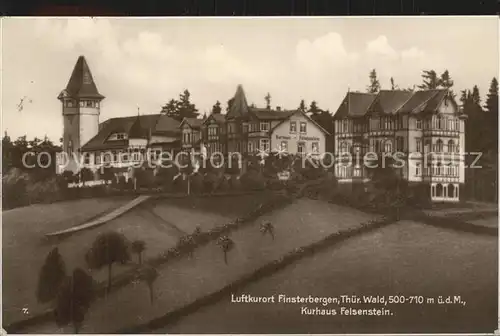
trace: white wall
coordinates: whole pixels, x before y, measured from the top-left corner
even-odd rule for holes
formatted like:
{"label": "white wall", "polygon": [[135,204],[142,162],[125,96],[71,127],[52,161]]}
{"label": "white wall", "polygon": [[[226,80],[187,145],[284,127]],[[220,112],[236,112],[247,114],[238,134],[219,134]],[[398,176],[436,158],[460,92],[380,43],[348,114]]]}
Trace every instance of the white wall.
{"label": "white wall", "polygon": [[[271,135],[271,150],[274,150],[280,147],[282,141],[287,141],[289,153],[297,153],[298,143],[301,142],[305,143],[306,152],[311,153],[312,151],[312,143],[317,142],[319,146],[319,153],[325,153],[325,145],[326,137],[322,130],[300,112],[297,112],[285,121],[274,130]],[[297,132],[295,133],[290,133],[290,122],[295,120]],[[300,122],[306,122],[306,133],[300,134]]]}

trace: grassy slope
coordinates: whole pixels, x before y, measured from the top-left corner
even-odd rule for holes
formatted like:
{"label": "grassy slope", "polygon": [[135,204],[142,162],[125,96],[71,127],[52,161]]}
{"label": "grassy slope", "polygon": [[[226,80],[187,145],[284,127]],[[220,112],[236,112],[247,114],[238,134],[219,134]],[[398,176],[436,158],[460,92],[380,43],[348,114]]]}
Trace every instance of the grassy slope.
{"label": "grassy slope", "polygon": [[[240,292],[258,296],[268,296],[274,294],[332,296],[347,294],[393,295],[397,294],[434,296],[443,295],[461,295],[467,302],[466,306],[420,305],[404,305],[388,307],[395,310],[395,316],[370,317],[350,316],[308,316],[299,314],[302,305],[285,304],[263,305],[230,303],[229,297],[216,304],[184,318],[176,324],[152,332],[177,334],[186,333],[265,333],[404,333],[431,332],[435,333],[490,332],[496,328],[497,268],[497,238],[454,232],[410,222],[399,223],[353,239],[303,260],[268,278],[246,287]],[[308,308],[323,307],[313,304],[307,304]],[[361,308],[380,307],[376,305],[368,305]],[[339,308],[332,305],[323,308],[330,309]]]}
{"label": "grassy slope", "polygon": [[[229,265],[224,264],[223,255],[219,247],[214,242],[199,248],[192,259],[186,258],[178,259],[160,268],[160,275],[156,282],[156,302],[151,306],[145,284],[132,284],[113,293],[111,297],[97,301],[92,308],[81,332],[112,332],[120,328],[151,319],[160,316],[201,296],[219,289],[227,284],[296,248],[318,240],[330,233],[359,224],[372,217],[354,210],[312,200],[300,200],[295,204],[269,215],[276,228],[276,242],[272,242],[269,236],[262,237],[257,223],[234,232],[230,235],[235,242],[235,249],[228,254]],[[23,332],[56,332],[59,330],[52,322]],[[117,307],[121,308],[117,314]],[[72,332],[69,328],[65,332]]]}
{"label": "grassy slope", "polygon": [[[60,241],[44,241],[43,234],[80,224],[104,211],[113,209],[124,203],[128,199],[90,199],[46,205],[38,205],[4,212],[3,241],[3,294],[3,317],[4,325],[26,318],[21,309],[27,307],[32,315],[45,310],[48,306],[36,304],[35,294],[39,271],[47,254],[53,247],[57,246],[69,270],[75,267],[87,268],[84,262],[84,254],[98,235],[103,232],[110,231],[122,232],[129,240],[145,240],[147,247],[142,259],[153,257],[175,245],[183,232],[191,233],[198,222],[204,231],[214,226],[223,224],[251,209],[269,194],[264,194],[225,197],[201,198],[194,198],[195,210],[190,205],[190,199],[164,199],[145,204],[101,226],[74,234]],[[107,270],[91,272],[96,280],[104,281],[107,277]],[[134,265],[117,266],[112,269],[115,275]],[[137,261],[136,255],[132,257],[133,264]],[[219,202],[225,204],[224,207],[216,206]],[[208,209],[212,212],[204,211]]]}
{"label": "grassy slope", "polygon": [[131,197],[119,197],[115,198],[88,199],[48,204],[39,204],[10,210],[2,212],[2,230],[3,302],[4,324],[11,320],[15,316],[22,317],[22,308],[27,308],[34,312],[34,299],[36,288],[34,284],[38,275],[38,270],[41,266],[47,254],[52,247],[43,242],[44,234],[81,224],[98,216],[113,210],[129,201]]}

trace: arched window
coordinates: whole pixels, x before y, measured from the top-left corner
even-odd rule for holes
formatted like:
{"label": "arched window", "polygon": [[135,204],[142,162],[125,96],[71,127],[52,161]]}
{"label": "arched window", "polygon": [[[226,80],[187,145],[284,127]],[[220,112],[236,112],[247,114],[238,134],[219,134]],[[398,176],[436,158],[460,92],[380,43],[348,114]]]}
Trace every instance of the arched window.
{"label": "arched window", "polygon": [[449,140],[448,143],[448,153],[452,153],[455,152],[455,144],[453,140]]}
{"label": "arched window", "polygon": [[387,153],[392,153],[392,141],[390,140],[386,140],[388,141],[385,141],[384,147],[384,151]]}
{"label": "arched window", "polygon": [[455,192],[455,186],[452,184],[448,184],[448,198],[454,198]]}
{"label": "arched window", "polygon": [[441,184],[437,184],[436,189],[436,196],[439,197],[443,197],[443,186]]}
{"label": "arched window", "polygon": [[440,153],[443,152],[443,141],[440,139],[439,139],[436,141],[435,148],[434,152]]}
{"label": "arched window", "polygon": [[437,116],[437,128],[440,129],[444,129],[445,123],[445,119],[439,116],[438,118]]}

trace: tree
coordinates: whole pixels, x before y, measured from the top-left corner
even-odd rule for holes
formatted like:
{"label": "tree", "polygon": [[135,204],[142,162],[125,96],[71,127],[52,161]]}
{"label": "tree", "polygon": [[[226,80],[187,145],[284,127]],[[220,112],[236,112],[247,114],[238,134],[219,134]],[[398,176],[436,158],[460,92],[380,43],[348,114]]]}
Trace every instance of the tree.
{"label": "tree", "polygon": [[271,96],[269,92],[268,92],[264,99],[265,99],[266,103],[266,108],[269,109],[271,108]]}
{"label": "tree", "polygon": [[481,99],[478,86],[476,85],[474,85],[471,95],[471,102],[476,105],[481,106]]}
{"label": "tree", "polygon": [[234,242],[227,236],[223,236],[218,239],[217,243],[221,248],[224,254],[224,261],[226,264],[228,263],[227,258],[227,253],[234,248]]}
{"label": "tree", "polygon": [[140,240],[134,240],[131,245],[131,249],[133,253],[137,254],[138,258],[139,265],[143,264],[142,263],[142,254],[146,247],[146,243],[144,241]]}
{"label": "tree", "polygon": [[177,107],[178,103],[175,99],[172,99],[162,107],[161,114],[163,114],[173,118],[177,120],[179,119],[179,115]]}
{"label": "tree", "polygon": [[439,81],[439,86],[440,86],[448,90],[450,90],[453,85],[454,85],[454,81],[451,78],[448,70],[445,70],[441,75]]}
{"label": "tree", "polygon": [[402,172],[400,167],[397,167],[395,157],[380,156],[374,166],[369,166],[369,171],[373,192],[371,202],[381,210],[388,211],[395,215],[396,219],[399,220],[401,208],[406,204],[407,192],[407,187],[406,183],[402,177]]}
{"label": "tree", "polygon": [[221,114],[222,109],[221,107],[221,103],[217,100],[216,104],[212,107],[212,114]]}
{"label": "tree", "polygon": [[108,268],[108,292],[111,288],[112,270],[113,263],[119,263],[123,264],[127,263],[130,259],[126,238],[122,234],[115,232],[106,232],[99,235],[94,242],[92,246],[86,254],[85,258],[88,265],[91,269],[100,269],[106,265]]}
{"label": "tree", "polygon": [[226,113],[229,112],[234,101],[234,98],[232,98],[227,101]]}
{"label": "tree", "polygon": [[260,230],[263,235],[268,234],[270,234],[273,241],[275,238],[274,231],[274,227],[272,223],[268,220],[266,220],[261,223]]}
{"label": "tree", "polygon": [[322,112],[322,111],[319,107],[318,109],[317,103],[316,101],[312,101],[309,108],[308,112],[310,112],[313,116],[318,114]]}
{"label": "tree", "polygon": [[498,82],[496,78],[493,78],[490,84],[490,87],[487,96],[484,108],[485,108],[487,122],[488,128],[488,133],[487,137],[489,140],[488,149],[493,153],[498,154],[498,142],[497,144],[498,136]]}
{"label": "tree", "polygon": [[80,179],[81,180],[83,185],[85,185],[86,182],[91,181],[94,179],[94,174],[90,168],[84,167],[79,171]]}
{"label": "tree", "polygon": [[367,88],[367,92],[370,93],[377,93],[380,91],[381,87],[380,83],[377,77],[377,74],[375,69],[372,69],[369,74],[369,77],[370,83]]}
{"label": "tree", "polygon": [[419,85],[418,88],[425,90],[437,89],[440,84],[440,78],[439,78],[434,70],[423,70],[422,76],[423,82],[423,84]]}
{"label": "tree", "polygon": [[57,246],[54,249],[50,251],[46,258],[45,262],[40,271],[36,296],[40,303],[46,303],[56,298],[59,290],[66,276],[65,264],[59,252]]}
{"label": "tree", "polygon": [[185,118],[196,118],[199,114],[197,109],[196,109],[195,105],[190,102],[190,93],[187,89],[182,93],[180,94],[180,98],[178,102],[177,103],[178,117],[179,122]]}
{"label": "tree", "polygon": [[54,312],[56,324],[59,326],[64,326],[69,324],[73,324],[75,335],[79,332],[80,327],[84,320],[86,312],[87,312],[94,298],[94,294],[95,284],[92,278],[81,269],[76,268],[71,276],[66,277],[57,296],[56,305]]}
{"label": "tree", "polygon": [[154,283],[158,277],[159,275],[157,269],[149,265],[145,266],[143,266],[139,271],[139,280],[146,282],[147,285],[149,290],[150,296],[150,302],[153,303],[154,299],[154,292],[153,287]]}
{"label": "tree", "polygon": [[307,109],[305,103],[304,99],[303,98],[300,102],[299,108],[298,109],[304,112],[306,112]]}

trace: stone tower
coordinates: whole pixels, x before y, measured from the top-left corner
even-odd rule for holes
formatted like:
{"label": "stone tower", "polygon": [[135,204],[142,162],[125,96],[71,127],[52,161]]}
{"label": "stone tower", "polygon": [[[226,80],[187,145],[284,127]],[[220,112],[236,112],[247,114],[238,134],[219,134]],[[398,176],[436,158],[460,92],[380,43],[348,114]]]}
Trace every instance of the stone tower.
{"label": "stone tower", "polygon": [[[101,102],[105,97],[99,93],[91,73],[88,65],[84,56],[80,56],[77,61],[67,85],[65,89],[59,94],[58,98],[61,102],[62,106],[63,122],[63,151],[71,158],[77,157],[81,161],[80,152],[80,148],[99,132],[99,119]],[[76,171],[80,169],[70,164],[66,169]]]}

